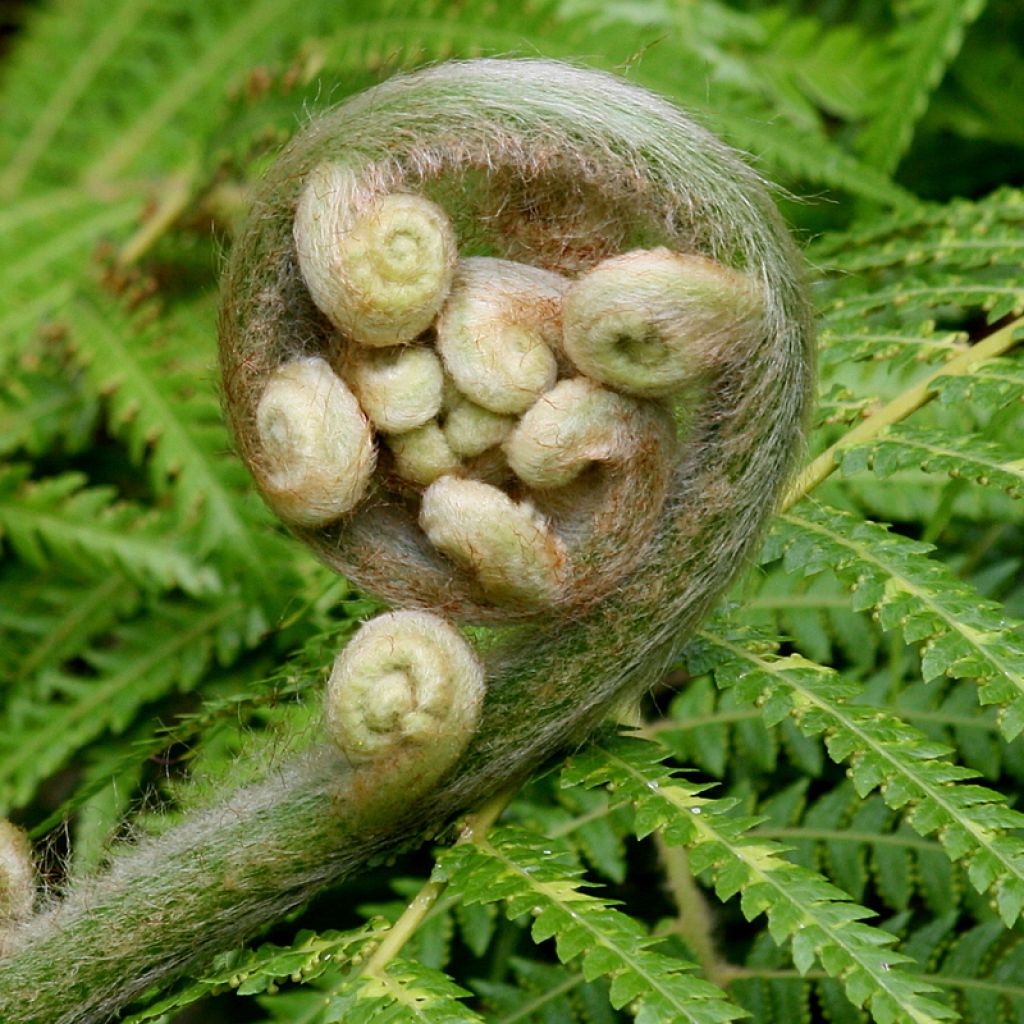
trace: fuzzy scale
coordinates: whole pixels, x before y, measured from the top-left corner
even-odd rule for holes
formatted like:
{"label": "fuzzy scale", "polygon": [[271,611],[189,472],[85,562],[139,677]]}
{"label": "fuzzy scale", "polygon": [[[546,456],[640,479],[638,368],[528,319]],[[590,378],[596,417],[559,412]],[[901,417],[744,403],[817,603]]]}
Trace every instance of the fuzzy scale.
{"label": "fuzzy scale", "polygon": [[[762,182],[730,150],[664,100],[608,75],[544,61],[484,60],[440,66],[390,80],[313,122],[273,168],[233,251],[224,281],[221,334],[226,403],[243,458],[258,466],[254,425],[259,395],[276,366],[331,344],[332,327],[308,294],[297,264],[291,224],[305,178],[339,153],[372,194],[418,192],[444,206],[466,255],[531,261],[546,271],[576,276],[631,248],[697,254],[740,273],[759,296],[759,331],[739,346],[714,352],[698,389],[672,424],[665,407],[648,412],[658,439],[635,454],[644,470],[609,474],[612,503],[576,519],[572,497],[550,509],[581,556],[571,575],[582,591],[540,617],[495,608],[480,596],[477,578],[439,554],[422,536],[414,509],[370,495],[341,522],[322,528],[295,528],[324,561],[397,603],[497,624],[480,656],[488,683],[479,725],[464,754],[425,797],[392,808],[368,826],[353,798],[351,768],[327,743],[268,770],[267,778],[164,834],[118,853],[107,872],[77,884],[64,902],[29,924],[17,950],[0,965],[0,1018],[9,1024],[94,1024],[150,986],[197,967],[317,892],[380,857],[439,829],[461,811],[524,776],[552,754],[582,740],[614,706],[648,688],[738,572],[761,535],[799,451],[813,377],[812,336],[799,259]],[[639,543],[622,545],[601,535],[624,536],[633,522],[646,523]],[[634,485],[650,477],[658,480],[645,491]],[[504,632],[501,622],[530,623]]]}

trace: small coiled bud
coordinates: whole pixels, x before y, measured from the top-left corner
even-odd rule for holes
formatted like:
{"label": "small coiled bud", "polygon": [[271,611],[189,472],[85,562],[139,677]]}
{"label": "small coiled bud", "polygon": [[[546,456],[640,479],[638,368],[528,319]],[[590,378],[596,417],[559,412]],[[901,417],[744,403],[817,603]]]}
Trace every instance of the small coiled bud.
{"label": "small coiled bud", "polygon": [[456,473],[461,467],[459,456],[453,451],[443,431],[436,422],[431,421],[414,430],[389,436],[386,442],[393,456],[395,474],[403,480],[418,486],[427,486],[445,474]]}
{"label": "small coiled bud", "polygon": [[566,551],[558,536],[550,530],[546,521],[528,502],[517,503],[496,487],[480,481],[444,476],[433,483],[423,495],[419,519],[421,527],[433,545],[459,565],[473,573],[487,597],[496,604],[517,607],[537,608],[552,604],[562,595],[566,580]]}
{"label": "small coiled bud", "polygon": [[272,373],[256,409],[257,436],[261,449],[258,475],[263,492],[276,512],[288,521],[303,526],[319,526],[333,521],[352,509],[363,496],[375,465],[375,450],[369,423],[355,398],[323,358],[313,357],[286,362]]}
{"label": "small coiled bud", "polygon": [[405,802],[415,793],[431,786],[454,765],[476,730],[485,690],[483,669],[468,641],[449,623],[434,614],[420,611],[393,611],[365,623],[335,660],[327,688],[324,711],[329,735],[355,769],[355,789],[366,796],[366,811],[376,816],[390,812],[393,799]]}
{"label": "small coiled bud", "polygon": [[363,409],[378,430],[387,433],[401,433],[422,426],[439,412],[442,403],[443,373],[440,361],[434,352],[426,348],[404,347],[381,349],[359,349],[353,352],[346,375]]}
{"label": "small coiled bud", "polygon": [[635,251],[604,260],[570,286],[565,296],[563,345],[567,355],[581,372],[615,389],[639,396],[665,396],[702,379],[713,366],[734,355],[737,348],[757,340],[763,333],[763,305],[751,281],[742,274],[708,258],[661,249]]}
{"label": "small coiled bud", "polygon": [[635,455],[644,435],[636,429],[643,410],[636,400],[608,391],[585,377],[562,380],[538,401],[522,418],[504,445],[510,468],[527,485],[544,490],[568,485],[593,463],[620,463]]}
{"label": "small coiled bud", "polygon": [[356,177],[344,165],[327,163],[312,169],[296,207],[294,237],[301,274],[315,303],[334,325],[356,342],[372,346],[388,346],[412,340],[429,326],[449,291],[457,255],[457,244],[450,221],[443,210],[424,196],[400,192],[376,196],[359,187]]}
{"label": "small coiled bud", "polygon": [[437,321],[437,344],[446,368],[460,391],[476,403],[498,414],[517,414],[526,410],[556,382],[558,368],[554,350],[560,339],[561,298],[568,282],[558,274],[506,260],[479,257],[460,261],[450,295]]}
{"label": "small coiled bud", "polygon": [[514,417],[495,413],[458,394],[451,403],[444,418],[443,431],[451,450],[461,457],[470,458],[479,455],[504,441],[517,423]]}

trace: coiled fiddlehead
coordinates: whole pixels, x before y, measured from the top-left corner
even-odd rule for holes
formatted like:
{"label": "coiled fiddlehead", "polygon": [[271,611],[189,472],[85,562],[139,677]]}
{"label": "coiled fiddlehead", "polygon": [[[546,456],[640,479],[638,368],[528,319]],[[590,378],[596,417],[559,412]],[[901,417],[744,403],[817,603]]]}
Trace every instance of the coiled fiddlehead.
{"label": "coiled fiddlehead", "polygon": [[[223,284],[221,339],[225,402],[240,450],[269,503],[324,562],[412,614],[489,625],[460,660],[487,691],[454,700],[473,712],[435,720],[416,680],[423,637],[370,624],[351,650],[377,661],[374,637],[384,641],[386,686],[366,688],[360,723],[330,702],[326,716],[335,736],[193,820],[121,856],[110,870],[28,927],[0,982],[0,1016],[31,1022],[19,1001],[33,996],[37,1017],[62,1024],[96,1020],[152,983],[184,970],[382,854],[435,832],[457,814],[587,734],[611,708],[648,688],[741,567],[778,498],[799,449],[812,380],[811,332],[798,258],[762,182],[733,153],[665,101],[610,76],[542,61],[486,60],[438,67],[388,81],[312,123],[272,168],[235,245]],[[427,770],[430,799],[396,800],[395,776],[363,746],[377,733],[415,738],[416,756],[398,760]],[[301,382],[310,397],[306,414],[276,397],[279,382]],[[71,950],[100,947],[47,985],[39,984]],[[494,339],[506,338],[521,366],[495,362]],[[443,621],[439,627],[456,648],[469,642]]]}

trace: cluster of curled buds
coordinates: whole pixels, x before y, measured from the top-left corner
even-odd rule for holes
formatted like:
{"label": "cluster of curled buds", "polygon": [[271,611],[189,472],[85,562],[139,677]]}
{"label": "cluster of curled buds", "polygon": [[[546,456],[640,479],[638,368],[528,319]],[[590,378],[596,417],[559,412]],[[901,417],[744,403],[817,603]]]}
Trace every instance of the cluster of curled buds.
{"label": "cluster of curled buds", "polygon": [[[617,694],[638,686],[734,576],[761,530],[797,452],[812,379],[811,333],[797,256],[761,182],[734,154],[667,102],[610,76],[545,61],[481,60],[440,66],[389,80],[314,120],[272,167],[236,240],[223,281],[220,338],[225,404],[239,449],[264,497],[293,533],[327,565],[402,610],[364,627],[337,662],[325,705],[328,729],[354,769],[354,786],[430,776],[426,752],[433,743],[446,764],[456,757],[446,737],[477,731],[463,761],[484,772],[477,748],[507,752],[487,765],[520,764],[586,732]],[[433,660],[450,660],[488,699],[434,687]],[[446,701],[480,710],[465,718],[438,715]],[[451,623],[493,626],[487,633],[463,634]]]}
{"label": "cluster of curled buds", "polygon": [[332,327],[323,353],[286,360],[271,372],[257,404],[258,479],[277,514],[297,527],[324,527],[342,520],[366,501],[413,509],[425,542],[458,573],[466,601],[521,613],[587,604],[610,590],[649,539],[664,500],[680,424],[714,369],[762,335],[764,311],[759,291],[748,277],[704,256],[656,248],[609,256],[576,276],[493,256],[460,256],[458,232],[444,209],[428,196],[407,191],[383,193],[340,162],[320,164],[308,175],[297,203],[293,231],[299,271],[313,302]]}

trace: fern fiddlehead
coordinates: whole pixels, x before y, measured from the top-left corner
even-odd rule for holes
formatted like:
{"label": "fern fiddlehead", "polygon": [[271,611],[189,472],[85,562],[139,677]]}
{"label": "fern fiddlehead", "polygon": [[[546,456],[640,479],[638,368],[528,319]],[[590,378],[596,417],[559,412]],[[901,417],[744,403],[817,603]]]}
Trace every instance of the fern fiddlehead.
{"label": "fern fiddlehead", "polygon": [[[406,611],[367,626],[339,661],[325,716],[333,737],[158,838],[144,840],[27,926],[0,979],[0,1016],[9,1021],[97,1021],[146,987],[194,965],[376,857],[437,831],[459,813],[588,733],[613,705],[642,693],[742,565],[786,481],[800,441],[812,376],[811,333],[797,255],[761,182],[734,154],[668,104],[613,77],[546,62],[489,60],[444,66],[388,81],[313,123],[284,153],[261,189],[225,274],[221,329],[225,400],[239,448],[269,503],[324,562]],[[438,636],[465,680],[438,698],[420,674]],[[430,799],[399,799],[405,771],[415,771]],[[487,624],[474,652],[452,623]]]}

